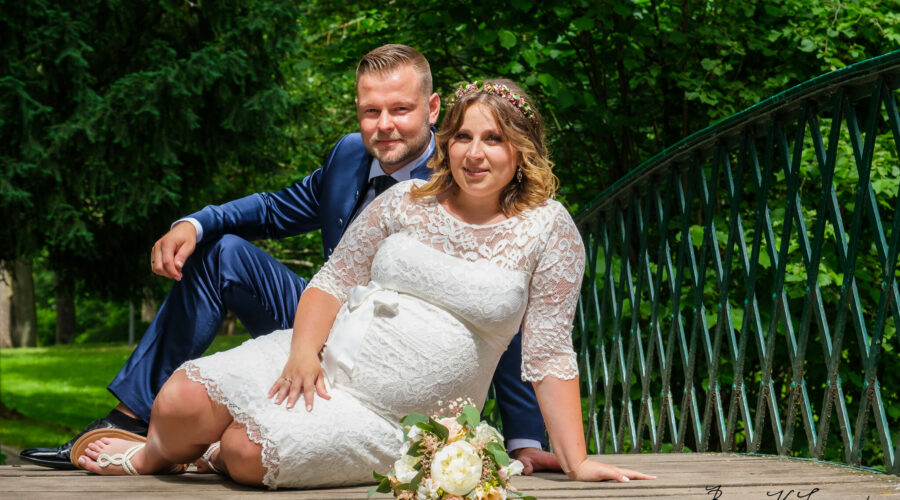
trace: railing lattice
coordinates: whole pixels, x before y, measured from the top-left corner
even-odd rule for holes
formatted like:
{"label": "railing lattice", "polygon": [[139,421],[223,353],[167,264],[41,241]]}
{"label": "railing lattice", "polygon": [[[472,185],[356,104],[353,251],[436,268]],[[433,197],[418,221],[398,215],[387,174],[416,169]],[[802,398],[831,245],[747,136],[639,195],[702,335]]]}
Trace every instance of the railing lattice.
{"label": "railing lattice", "polygon": [[587,409],[586,436],[592,452],[733,451],[811,457],[879,468],[900,474],[900,341],[900,305],[898,257],[900,250],[900,161],[900,115],[897,107],[900,52],[860,63],[802,84],[690,137],[643,164],[598,197],[576,217],[587,249],[588,266],[575,326]]}

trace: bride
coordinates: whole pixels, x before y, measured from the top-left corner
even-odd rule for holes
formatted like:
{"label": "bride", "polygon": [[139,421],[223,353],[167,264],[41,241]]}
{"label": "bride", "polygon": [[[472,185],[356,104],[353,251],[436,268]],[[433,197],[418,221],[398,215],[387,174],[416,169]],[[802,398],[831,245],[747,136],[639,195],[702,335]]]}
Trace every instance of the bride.
{"label": "bride", "polygon": [[300,298],[294,328],[259,337],[234,349],[185,363],[166,383],[155,400],[147,439],[116,430],[100,430],[84,435],[72,450],[73,462],[84,469],[103,475],[168,473],[204,455],[215,468],[240,483],[278,487],[319,487],[372,482],[372,470],[386,472],[398,457],[399,419],[410,412],[437,413],[443,403],[463,397],[483,404],[496,363],[521,324],[523,331],[523,378],[533,382],[552,445],[563,471],[573,480],[652,479],[648,475],[586,459],[577,368],[570,332],[584,267],[584,251],[578,231],[564,207],[552,199],[556,186],[544,140],[543,124],[529,97],[511,81],[499,80],[461,86],[438,134],[431,180],[400,182],[371,203],[352,225],[333,254]]}

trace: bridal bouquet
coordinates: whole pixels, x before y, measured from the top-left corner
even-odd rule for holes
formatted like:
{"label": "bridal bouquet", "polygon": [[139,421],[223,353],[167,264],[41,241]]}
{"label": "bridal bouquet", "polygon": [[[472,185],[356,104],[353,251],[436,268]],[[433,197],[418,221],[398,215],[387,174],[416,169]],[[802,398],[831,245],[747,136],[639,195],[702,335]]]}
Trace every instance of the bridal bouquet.
{"label": "bridal bouquet", "polygon": [[459,401],[451,404],[448,410],[449,415],[435,415],[429,418],[417,413],[410,414],[401,421],[404,428],[402,448],[406,453],[395,462],[393,470],[387,475],[373,474],[379,485],[368,492],[393,493],[395,498],[403,500],[503,500],[511,495],[526,500],[535,500],[531,497],[523,496],[508,483],[510,476],[521,474],[523,467],[521,462],[509,458],[503,445],[503,437],[495,428],[480,420],[480,411],[468,402]]}

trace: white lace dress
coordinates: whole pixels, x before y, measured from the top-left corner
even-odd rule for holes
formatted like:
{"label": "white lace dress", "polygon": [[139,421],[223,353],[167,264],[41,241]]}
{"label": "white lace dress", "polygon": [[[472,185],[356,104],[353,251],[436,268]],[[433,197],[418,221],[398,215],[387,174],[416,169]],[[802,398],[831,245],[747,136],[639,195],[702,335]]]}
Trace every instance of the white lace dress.
{"label": "white lace dress", "polygon": [[273,404],[265,395],[279,375],[289,355],[291,330],[279,331],[248,341],[235,349],[185,363],[182,367],[191,379],[203,383],[213,400],[226,406],[236,420],[246,425],[251,439],[262,445],[262,459],[267,471],[263,482],[271,488],[332,486],[373,482],[372,471],[387,472],[399,454],[399,419],[410,412],[435,413],[443,403],[461,397],[483,404],[497,362],[518,329],[523,324],[522,377],[533,382],[550,375],[569,380],[578,374],[571,338],[571,326],[584,267],[584,246],[569,214],[558,202],[549,201],[502,222],[482,226],[463,223],[445,211],[433,198],[412,202],[408,193],[411,186],[422,181],[401,182],[372,202],[350,227],[328,262],[309,284],[338,298],[343,303],[322,355],[332,400],[316,399],[312,413],[301,402],[291,410]]}

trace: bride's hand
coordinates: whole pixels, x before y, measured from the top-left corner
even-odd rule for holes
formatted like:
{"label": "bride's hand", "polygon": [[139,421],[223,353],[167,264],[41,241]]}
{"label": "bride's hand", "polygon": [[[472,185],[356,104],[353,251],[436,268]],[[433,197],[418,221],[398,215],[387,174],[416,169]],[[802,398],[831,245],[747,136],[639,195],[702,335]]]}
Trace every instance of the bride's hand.
{"label": "bride's hand", "polygon": [[585,460],[574,469],[568,473],[568,477],[572,480],[583,481],[591,481],[614,480],[620,482],[628,482],[633,479],[656,479],[656,477],[636,471],[589,460]]}
{"label": "bride's hand", "polygon": [[316,393],[322,398],[327,400],[331,398],[325,387],[324,374],[320,361],[316,355],[308,356],[301,355],[289,357],[280,377],[275,381],[268,393],[269,398],[274,398],[274,404],[280,404],[286,400],[288,409],[293,408],[302,393],[307,411],[312,411],[314,397]]}

